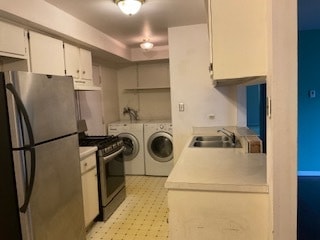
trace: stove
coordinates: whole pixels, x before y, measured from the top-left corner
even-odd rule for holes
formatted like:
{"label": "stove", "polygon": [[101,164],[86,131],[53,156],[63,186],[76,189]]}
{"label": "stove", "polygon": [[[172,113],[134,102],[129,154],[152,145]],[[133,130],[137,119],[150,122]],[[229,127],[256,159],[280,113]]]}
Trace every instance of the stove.
{"label": "stove", "polygon": [[100,221],[104,221],[108,219],[117,208],[124,200],[126,196],[125,185],[124,160],[123,154],[124,148],[124,144],[122,139],[117,136],[109,135],[111,136],[87,136],[82,133],[79,133],[79,146],[97,146],[98,150],[96,156],[97,160],[98,180],[99,202],[99,214],[96,220]]}
{"label": "stove", "polygon": [[119,150],[123,146],[124,146],[123,140],[116,136],[111,135],[109,136],[80,136],[79,134],[79,145],[82,146],[97,146],[98,150],[98,156],[106,156],[115,152]]}

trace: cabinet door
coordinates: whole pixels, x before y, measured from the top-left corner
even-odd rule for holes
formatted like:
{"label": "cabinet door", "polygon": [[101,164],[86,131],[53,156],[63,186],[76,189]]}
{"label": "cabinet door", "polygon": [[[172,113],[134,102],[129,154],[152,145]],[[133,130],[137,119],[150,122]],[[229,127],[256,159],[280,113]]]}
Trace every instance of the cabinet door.
{"label": "cabinet door", "polygon": [[81,171],[82,175],[81,180],[82,178],[83,203],[84,210],[85,226],[88,226],[94,219],[98,214],[99,213],[98,190],[97,174],[96,163],[96,156],[95,154],[91,154],[85,158],[80,161]]}
{"label": "cabinet door", "polygon": [[25,30],[21,28],[4,22],[0,22],[0,51],[0,55],[4,55],[13,54],[21,56],[25,56],[26,54]]}
{"label": "cabinet door", "polygon": [[92,59],[91,52],[87,50],[83,49],[80,49],[80,60],[81,78],[84,79],[88,80],[92,80]]}
{"label": "cabinet door", "polygon": [[88,226],[94,219],[97,216],[99,212],[98,202],[97,177],[97,172],[96,168],[95,168],[91,170],[82,175],[82,180],[83,198],[84,208],[85,226]]}
{"label": "cabinet door", "polygon": [[70,75],[74,77],[73,78],[79,79],[80,77],[80,55],[79,48],[75,46],[65,43],[64,42],[65,65],[66,71],[66,75]]}
{"label": "cabinet door", "polygon": [[266,33],[267,29],[266,22],[266,0],[209,0],[210,30],[213,63],[214,79],[239,78],[245,77],[266,75],[266,65],[267,37]]}
{"label": "cabinet door", "polygon": [[63,41],[47,36],[34,32],[30,31],[29,33],[30,53],[31,71],[35,73],[39,73],[57,75],[65,75],[64,70],[64,60]]}

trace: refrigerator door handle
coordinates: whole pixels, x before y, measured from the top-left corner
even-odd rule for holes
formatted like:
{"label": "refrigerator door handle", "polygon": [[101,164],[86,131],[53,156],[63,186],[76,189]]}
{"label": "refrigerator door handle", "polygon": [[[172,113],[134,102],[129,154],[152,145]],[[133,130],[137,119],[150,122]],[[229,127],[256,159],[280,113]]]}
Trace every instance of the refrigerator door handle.
{"label": "refrigerator door handle", "polygon": [[[30,162],[31,164],[30,173],[30,177],[29,182],[27,178],[26,180],[25,195],[24,203],[20,208],[20,212],[25,213],[29,204],[30,198],[31,196],[34,183],[35,176],[36,162],[36,158],[34,146],[34,137],[31,125],[27,111],[15,88],[14,88],[13,84],[9,83],[7,85],[6,83],[6,88],[12,93],[18,110],[21,114],[22,115],[25,122],[28,135],[29,139],[29,145],[26,145],[21,148],[13,148],[13,150],[20,150],[29,151],[30,153],[31,158]],[[24,171],[27,171],[27,167],[26,170]],[[26,176],[28,176],[27,173]]]}
{"label": "refrigerator door handle", "polygon": [[[35,150],[33,147],[29,149],[26,151],[30,151],[31,158],[30,163],[31,161],[30,178],[29,182],[28,184],[28,179],[26,179],[27,185],[26,183],[25,193],[25,197],[23,205],[19,209],[21,213],[25,213],[27,210],[30,200],[33,188],[35,177],[36,160],[35,159]],[[26,170],[27,172],[27,167]]]}

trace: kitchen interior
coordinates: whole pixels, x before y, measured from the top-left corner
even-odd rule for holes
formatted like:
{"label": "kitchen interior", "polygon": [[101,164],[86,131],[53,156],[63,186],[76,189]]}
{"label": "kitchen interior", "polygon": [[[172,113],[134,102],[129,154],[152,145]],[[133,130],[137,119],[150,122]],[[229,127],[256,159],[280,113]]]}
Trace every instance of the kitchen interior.
{"label": "kitchen interior", "polygon": [[[138,235],[126,239],[211,239],[213,235],[218,239],[296,239],[297,190],[295,186],[297,177],[296,142],[297,137],[296,100],[296,57],[291,55],[297,51],[293,32],[297,32],[296,15],[297,6],[286,1],[246,1],[246,8],[236,1],[213,0],[192,2],[144,0],[137,15],[125,16],[113,1],[94,1],[92,5],[80,0],[77,9],[74,1],[37,0],[27,3],[21,0],[0,3],[0,29],[2,37],[0,41],[1,71],[6,72],[1,77],[1,113],[1,121],[7,130],[1,133],[1,156],[7,157],[3,166],[12,171],[5,174],[2,166],[1,176],[6,176],[6,181],[1,181],[1,198],[3,202],[1,210],[1,232],[12,239],[110,239],[102,228],[109,229],[129,205],[143,207],[140,202],[133,202],[131,197],[141,191],[135,186],[142,186],[148,181],[159,190],[141,193],[150,197],[156,192],[163,200],[155,203],[166,209],[158,213],[163,219],[156,221],[158,233]],[[67,180],[71,168],[79,181],[71,188],[73,195],[67,194],[65,200],[48,197],[73,184],[68,181],[52,186],[46,199],[50,204],[42,203],[37,192],[44,188],[37,180],[42,176],[45,183],[50,176],[62,174]],[[23,125],[41,126],[51,130],[51,126],[67,126],[73,140],[68,141],[68,157],[40,131],[31,130]],[[46,99],[55,99],[46,110],[31,99],[25,110],[15,110],[16,95],[21,94],[22,102],[29,100],[30,90]],[[48,172],[32,174],[32,169],[42,167],[34,157],[50,159]],[[56,202],[66,201],[73,206],[69,218],[64,207],[58,206],[58,215],[49,210],[57,209]],[[24,112],[38,112],[44,117],[41,122],[24,116]],[[21,131],[12,127],[15,116],[22,129],[22,145],[18,144]],[[36,150],[47,144],[55,146],[44,155]],[[112,239],[125,239],[126,232],[119,228]],[[150,40],[154,46],[150,49],[141,49],[140,44]],[[61,92],[52,90],[58,82],[66,82],[66,86],[59,85]],[[285,143],[277,141],[279,135],[288,137]],[[47,155],[67,160],[59,163]],[[159,39],[156,35],[157,21],[165,25],[158,27]],[[46,219],[41,213],[50,212],[51,219]],[[41,87],[51,94],[39,94]],[[18,173],[22,168],[28,170],[26,175]],[[273,22],[285,18],[275,28]],[[53,140],[62,141],[62,137],[54,135]],[[28,182],[16,187],[15,181]],[[281,44],[284,38],[289,42],[285,47]],[[288,83],[293,91],[284,91]],[[66,115],[71,122],[63,124]],[[53,120],[50,125],[43,122]],[[8,221],[10,211],[14,212]],[[291,108],[282,109],[290,104]],[[61,111],[63,115],[54,114]]]}

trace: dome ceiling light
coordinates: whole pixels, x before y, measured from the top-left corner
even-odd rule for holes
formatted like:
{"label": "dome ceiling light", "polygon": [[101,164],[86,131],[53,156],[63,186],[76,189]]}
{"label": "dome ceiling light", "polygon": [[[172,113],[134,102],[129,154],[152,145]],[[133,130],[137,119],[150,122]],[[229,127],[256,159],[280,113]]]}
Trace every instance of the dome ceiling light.
{"label": "dome ceiling light", "polygon": [[144,40],[140,45],[140,46],[142,49],[147,51],[153,48],[154,44],[152,43],[148,40]]}
{"label": "dome ceiling light", "polygon": [[118,6],[123,13],[130,16],[136,14],[140,9],[142,5],[145,1],[146,0],[113,0]]}

